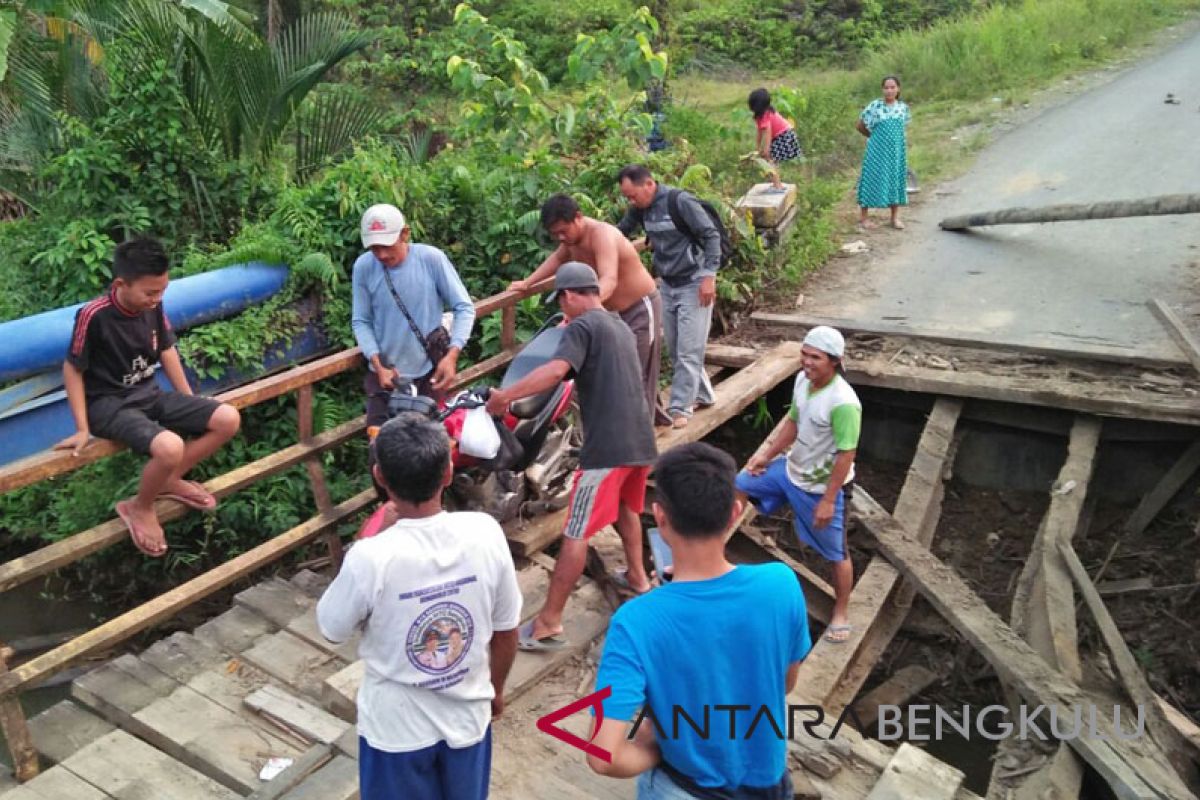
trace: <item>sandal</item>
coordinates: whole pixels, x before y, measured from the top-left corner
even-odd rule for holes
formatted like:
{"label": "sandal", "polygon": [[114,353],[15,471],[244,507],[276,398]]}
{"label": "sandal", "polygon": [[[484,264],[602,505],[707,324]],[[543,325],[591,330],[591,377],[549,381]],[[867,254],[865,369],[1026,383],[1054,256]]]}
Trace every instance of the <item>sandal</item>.
{"label": "sandal", "polygon": [[620,570],[608,575],[609,579],[617,590],[626,592],[636,596],[644,595],[653,589],[652,583],[646,590],[637,590],[628,582],[628,575],[626,570]]}
{"label": "sandal", "polygon": [[163,556],[167,553],[168,547],[164,539],[160,547],[153,547],[145,542],[144,533],[134,521],[130,512],[128,499],[116,503],[114,508],[117,514],[129,531],[131,540],[137,549],[147,556],[158,558]]}
{"label": "sandal", "polygon": [[851,624],[837,625],[830,624],[827,628],[823,637],[824,641],[834,644],[841,644],[846,642],[850,637],[852,629]]}
{"label": "sandal", "polygon": [[535,620],[531,620],[519,627],[518,649],[530,652],[553,652],[561,650],[569,646],[569,642],[562,637],[561,633],[538,638],[534,638],[533,632]]}
{"label": "sandal", "polygon": [[181,482],[191,490],[187,493],[161,492],[157,497],[176,501],[195,510],[204,511],[210,511],[216,508],[217,504],[216,497],[196,481],[186,480]]}

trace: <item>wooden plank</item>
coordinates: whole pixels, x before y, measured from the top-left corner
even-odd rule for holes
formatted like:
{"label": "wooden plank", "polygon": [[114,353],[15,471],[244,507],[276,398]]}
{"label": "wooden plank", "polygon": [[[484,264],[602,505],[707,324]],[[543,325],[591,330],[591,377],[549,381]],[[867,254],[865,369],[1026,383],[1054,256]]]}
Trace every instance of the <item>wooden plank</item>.
{"label": "wooden plank", "polygon": [[315,605],[309,610],[292,620],[285,626],[285,630],[303,640],[317,649],[337,656],[343,661],[348,663],[357,659],[358,649],[361,638],[361,631],[357,630],[345,641],[340,643],[333,643],[326,639],[320,630],[316,615],[316,609]]}
{"label": "wooden plank", "polygon": [[65,768],[55,767],[39,775],[30,781],[10,791],[0,794],[0,800],[111,800],[111,796],[101,791]]}
{"label": "wooden plank", "polygon": [[335,655],[318,649],[287,631],[279,631],[274,633],[266,634],[242,654],[242,658],[248,663],[280,681],[295,691],[320,701],[323,682],[346,666],[346,662]]}
{"label": "wooden plank", "polygon": [[282,796],[281,800],[359,800],[359,783],[358,762],[339,754],[327,764],[316,771],[290,791]]}
{"label": "wooden plank", "polygon": [[68,759],[62,766],[100,790],[120,800],[140,800],[147,797],[156,800],[237,800],[239,794],[182,764],[125,732],[117,730],[101,737]]}
{"label": "wooden plank", "polygon": [[267,714],[284,723],[313,741],[328,744],[335,742],[350,727],[344,722],[305,701],[273,685],[267,685],[245,698],[244,702],[250,708]]}
{"label": "wooden plank", "polygon": [[325,708],[337,717],[354,723],[357,718],[357,693],[365,674],[365,663],[360,660],[350,664],[325,680],[321,692],[321,701]]}
{"label": "wooden plank", "polygon": [[248,793],[258,786],[257,772],[268,756],[299,757],[301,749],[187,686],[182,686],[176,681],[132,656],[126,655],[76,681],[71,690],[75,698],[125,731],[133,734],[180,762],[240,794]]}
{"label": "wooden plank", "polygon": [[[1038,655],[966,585],[953,569],[936,558],[926,546],[915,540],[860,487],[851,501],[861,523],[876,539],[880,550],[918,591],[980,651],[1006,682],[1012,683],[1027,700],[1048,705],[1057,704],[1065,708],[1087,701],[1090,697],[1074,682],[1050,669]],[[1103,737],[1079,736],[1069,743],[1113,789],[1119,798],[1168,798],[1172,800],[1186,800],[1193,796],[1155,752],[1146,752],[1143,742],[1136,748],[1118,739],[1109,719],[1097,713],[1097,730]]]}
{"label": "wooden plank", "polygon": [[87,744],[101,737],[114,729],[113,725],[101,717],[68,700],[62,700],[31,719],[29,725],[34,744],[42,757],[52,764],[61,763]]}
{"label": "wooden plank", "polygon": [[867,796],[867,800],[910,800],[918,797],[924,800],[954,800],[965,775],[959,770],[931,756],[924,751],[906,743],[902,743],[885,769],[880,780]]}
{"label": "wooden plank", "polygon": [[[1067,455],[1051,493],[1049,506],[1018,579],[1011,612],[1012,626],[1050,666],[1077,683],[1082,679],[1082,666],[1078,650],[1075,605],[1069,576],[1058,549],[1059,542],[1071,542],[1080,527],[1101,434],[1101,422],[1094,417],[1076,417],[1071,431]],[[1060,742],[1055,746],[1056,754],[1039,769],[1020,775],[1019,794],[1035,797],[1047,790],[1063,797],[1078,797],[1083,779],[1082,766],[1066,744]],[[993,761],[991,781],[997,795],[1009,780],[999,758]],[[1001,742],[1001,753],[1014,743]],[[1012,701],[1010,711],[1020,704]]]}
{"label": "wooden plank", "polygon": [[[6,591],[128,538],[127,528],[120,519],[114,519],[0,565],[0,592]],[[307,444],[294,445],[215,478],[205,483],[206,488],[220,498],[228,496],[256,482],[295,466],[308,456],[337,446],[365,431],[365,415],[323,433]],[[161,500],[154,504],[160,520],[165,523],[182,517],[190,511],[185,505],[174,501]]]}
{"label": "wooden plank", "polygon": [[836,328],[848,338],[862,334],[877,336],[900,337],[978,349],[1000,349],[1009,353],[1017,352],[1059,358],[1086,359],[1136,365],[1150,369],[1174,368],[1187,363],[1185,359],[1155,357],[1139,355],[1132,343],[1123,350],[1116,344],[1104,346],[1079,344],[1068,347],[1050,344],[1038,345],[1014,343],[995,338],[979,337],[967,334],[915,327],[903,323],[878,320],[860,320],[818,316],[795,312],[775,312],[759,311],[752,314],[751,319],[760,323],[808,329],[820,325],[826,325]]}
{"label": "wooden plank", "polygon": [[235,605],[228,610],[198,627],[194,633],[196,638],[231,655],[237,655],[249,647],[263,634],[275,631],[278,627],[243,606]]}
{"label": "wooden plank", "polygon": [[1016,374],[996,375],[977,373],[963,373],[885,363],[879,360],[865,361],[846,360],[846,377],[854,386],[871,386],[913,392],[991,400],[1010,403],[1060,408],[1104,416],[1121,417],[1177,423],[1192,426],[1200,425],[1200,405],[1192,398],[1138,392],[1110,383],[1098,383],[1093,386],[1049,378]]}
{"label": "wooden plank", "polygon": [[315,744],[283,771],[249,796],[249,800],[277,800],[308,777],[311,773],[325,765],[334,758],[335,754],[330,746],[322,744]]}
{"label": "wooden plank", "polygon": [[1150,492],[1145,495],[1125,525],[1125,531],[1127,535],[1139,537],[1200,466],[1200,439],[1196,439],[1186,450]]}
{"label": "wooden plank", "polygon": [[296,548],[313,540],[326,530],[346,521],[376,501],[375,488],[370,488],[336,506],[330,513],[317,516],[270,540],[126,613],[119,615],[84,635],[20,666],[0,678],[0,697],[33,686],[91,654],[114,646],[138,632],[173,616],[180,610],[274,561]]}
{"label": "wooden plank", "polygon": [[1200,372],[1200,339],[1171,308],[1160,299],[1153,299],[1147,302],[1151,310],[1161,322],[1196,371]]}
{"label": "wooden plank", "polygon": [[605,632],[611,613],[599,587],[593,582],[587,581],[583,587],[572,594],[568,601],[563,620],[565,637],[570,645],[550,653],[519,651],[509,674],[504,693],[506,702],[511,702],[534,687],[547,675],[553,672],[575,656],[586,651],[594,640]]}
{"label": "wooden plank", "polygon": [[[664,429],[657,432],[657,445],[660,452],[681,443],[698,441],[739,413],[759,397],[800,369],[800,344],[786,341],[765,353],[752,365],[723,383],[716,402],[713,406],[697,411],[687,426],[681,429]],[[520,530],[506,530],[511,548],[517,555],[528,556],[546,547],[560,535],[566,516],[565,510],[541,516]]]}
{"label": "wooden plank", "polygon": [[1157,704],[1167,720],[1176,730],[1179,734],[1191,747],[1193,759],[1200,761],[1200,727],[1187,716],[1161,697],[1157,697]]}
{"label": "wooden plank", "polygon": [[1147,730],[1167,755],[1176,770],[1187,778],[1197,778],[1195,768],[1185,753],[1185,742],[1176,729],[1168,722],[1159,705],[1159,698],[1153,691],[1086,571],[1068,540],[1059,539],[1058,548],[1070,578],[1078,589],[1093,619],[1110,654],[1121,684],[1133,702],[1144,709]]}
{"label": "wooden plank", "polygon": [[152,733],[146,739],[164,752],[201,773],[243,795],[251,792],[259,786],[258,772],[269,757],[299,758],[304,750],[282,736],[273,737],[261,726],[255,725],[234,712],[186,686],[180,686],[165,698],[155,701],[133,716]]}
{"label": "wooden plank", "polygon": [[[899,574],[886,560],[877,557],[872,559],[852,591],[848,613],[854,627],[847,642],[832,643],[819,638],[803,664],[797,689],[814,701],[838,712],[856,695],[881,655],[901,627],[911,605],[914,589],[902,587],[891,606],[885,604],[899,581]],[[932,541],[940,514],[944,479],[948,466],[953,460],[955,432],[964,402],[954,398],[938,398],[924,428],[895,508],[894,516],[918,541],[928,547]]]}
{"label": "wooden plank", "polygon": [[942,678],[938,673],[916,664],[903,667],[892,674],[882,683],[854,702],[855,713],[862,724],[861,731],[871,731],[875,729],[880,705],[904,706],[914,697]]}
{"label": "wooden plank", "polygon": [[313,599],[288,582],[277,577],[271,577],[252,586],[235,595],[234,602],[254,612],[270,622],[277,628],[284,628],[295,619],[315,607],[316,603]]}

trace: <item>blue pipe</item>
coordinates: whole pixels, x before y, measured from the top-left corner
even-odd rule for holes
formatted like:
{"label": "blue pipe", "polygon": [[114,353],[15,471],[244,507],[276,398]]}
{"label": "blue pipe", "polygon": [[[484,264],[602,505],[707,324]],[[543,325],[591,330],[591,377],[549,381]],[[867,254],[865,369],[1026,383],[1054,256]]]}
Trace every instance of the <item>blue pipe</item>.
{"label": "blue pipe", "polygon": [[[218,269],[170,282],[164,297],[164,308],[173,327],[180,330],[233,315],[272,296],[282,288],[289,274],[286,266],[255,262]],[[74,305],[0,324],[0,384],[61,366],[69,343],[77,310],[84,304]]]}

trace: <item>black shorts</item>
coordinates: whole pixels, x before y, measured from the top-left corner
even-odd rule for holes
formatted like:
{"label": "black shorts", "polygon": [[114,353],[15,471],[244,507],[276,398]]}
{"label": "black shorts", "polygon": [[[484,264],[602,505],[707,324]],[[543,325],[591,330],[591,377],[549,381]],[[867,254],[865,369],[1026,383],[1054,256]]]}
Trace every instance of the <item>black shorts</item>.
{"label": "black shorts", "polygon": [[139,454],[149,455],[151,442],[161,432],[169,430],[182,436],[200,436],[207,432],[210,419],[221,403],[212,398],[161,391],[155,386],[153,390],[136,392],[132,395],[104,395],[87,399],[87,411],[90,431],[96,436],[120,442]]}

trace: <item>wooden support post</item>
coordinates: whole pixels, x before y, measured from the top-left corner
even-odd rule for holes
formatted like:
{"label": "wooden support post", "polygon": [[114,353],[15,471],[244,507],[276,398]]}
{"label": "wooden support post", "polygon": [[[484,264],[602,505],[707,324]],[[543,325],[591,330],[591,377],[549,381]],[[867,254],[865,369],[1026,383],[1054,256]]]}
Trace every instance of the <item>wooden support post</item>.
{"label": "wooden support post", "polygon": [[[1059,543],[1070,543],[1080,527],[1100,438],[1101,422],[1096,417],[1077,417],[1072,427],[1067,455],[1052,491],[1048,510],[1036,536],[1017,583],[1011,614],[1012,626],[1048,664],[1074,682],[1082,680],[1082,667],[1078,650],[1074,597],[1068,572],[1058,549]],[[1058,743],[1056,755],[1038,769],[1021,774],[1017,797],[1036,797],[1049,788],[1059,797],[1077,797],[1080,791],[1083,777],[1082,764],[1064,743]],[[1002,766],[1003,758],[993,761],[990,795],[1002,796],[1012,780],[1011,771]],[[1019,700],[1015,691],[1010,693],[1010,709],[1016,713]],[[1001,753],[1012,743],[1001,742]]]}
{"label": "wooden support post", "polygon": [[516,324],[517,310],[515,305],[509,305],[504,307],[501,313],[502,322],[501,325],[500,342],[502,350],[510,350],[516,346]]}
{"label": "wooden support post", "polygon": [[[902,585],[891,605],[885,603],[899,580],[899,574],[886,560],[877,557],[871,561],[855,586],[850,599],[849,616],[854,627],[850,640],[837,644],[819,640],[801,668],[798,691],[810,700],[821,703],[828,713],[837,714],[854,699],[882,654],[901,627],[910,610],[914,589]],[[895,517],[925,547],[931,543],[940,514],[944,475],[953,458],[956,425],[964,403],[955,398],[939,398],[929,416],[895,509]]]}
{"label": "wooden support post", "polygon": [[1160,321],[1196,370],[1200,373],[1200,337],[1188,327],[1176,313],[1161,300],[1153,299],[1147,303],[1151,310]]}
{"label": "wooden support post", "polygon": [[[0,698],[0,731],[4,735],[12,759],[14,774],[19,782],[24,783],[36,777],[40,770],[37,754],[32,741],[24,711],[21,705],[19,695]],[[8,675],[7,661],[12,656],[12,650],[0,644],[0,681]]]}
{"label": "wooden support post", "polygon": [[[332,499],[326,483],[322,465],[319,456],[314,455],[304,460],[305,465],[318,513],[327,513],[333,506]],[[310,444],[313,436],[313,388],[311,383],[298,388],[297,399],[298,437],[301,444]],[[323,535],[331,564],[336,572],[340,567],[343,556],[343,544],[335,529]]]}
{"label": "wooden support post", "polygon": [[852,503],[862,526],[874,536],[882,553],[954,627],[962,633],[996,669],[1002,679],[1014,684],[1023,697],[1032,702],[1064,708],[1095,706],[1095,735],[1080,735],[1069,744],[1113,789],[1119,798],[1143,799],[1190,800],[1194,796],[1157,751],[1144,740],[1129,742],[1118,737],[1112,725],[1111,710],[1106,717],[1103,701],[1080,688],[1078,684],[1055,671],[976,595],[955,571],[929,552],[928,548],[908,535],[904,528],[865,492],[855,491]]}

